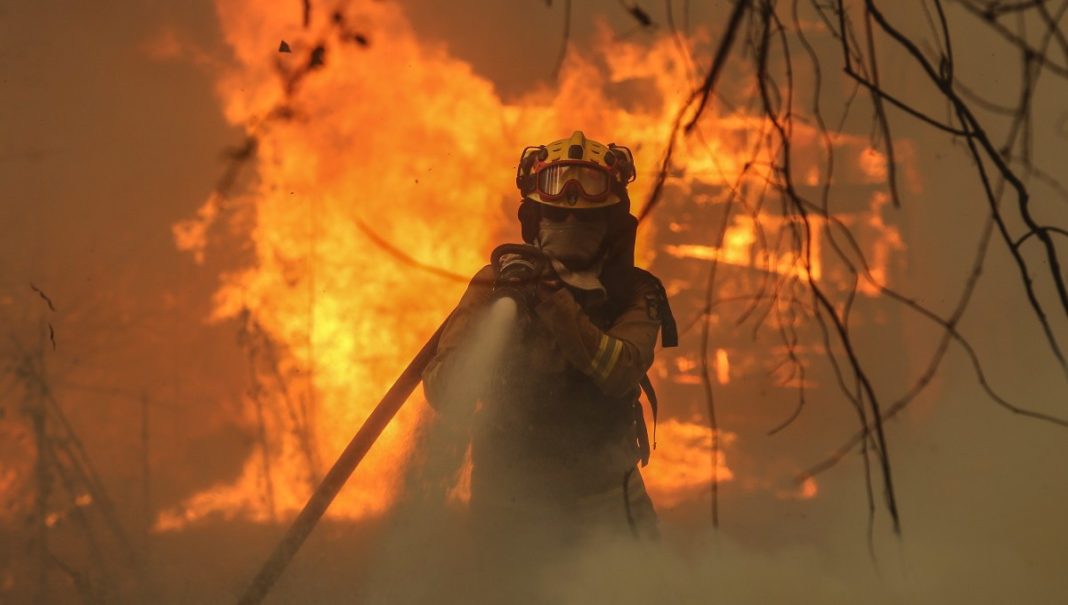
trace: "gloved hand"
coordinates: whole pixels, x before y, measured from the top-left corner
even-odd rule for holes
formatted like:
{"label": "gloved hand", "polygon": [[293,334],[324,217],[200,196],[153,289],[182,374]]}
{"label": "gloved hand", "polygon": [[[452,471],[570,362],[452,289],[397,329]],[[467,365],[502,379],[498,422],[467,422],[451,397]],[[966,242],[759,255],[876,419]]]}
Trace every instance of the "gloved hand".
{"label": "gloved hand", "polygon": [[532,309],[536,303],[539,284],[549,264],[543,253],[535,247],[526,245],[505,244],[497,248],[492,255],[492,261],[496,274],[493,286],[494,297],[508,296],[515,299],[521,308]]}

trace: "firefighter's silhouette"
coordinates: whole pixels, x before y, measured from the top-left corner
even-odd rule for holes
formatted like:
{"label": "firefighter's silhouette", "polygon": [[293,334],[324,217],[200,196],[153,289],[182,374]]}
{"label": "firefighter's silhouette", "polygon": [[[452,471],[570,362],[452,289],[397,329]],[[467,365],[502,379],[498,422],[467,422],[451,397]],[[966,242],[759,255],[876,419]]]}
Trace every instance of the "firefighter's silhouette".
{"label": "firefighter's silhouette", "polygon": [[453,404],[446,394],[466,340],[494,300],[504,295],[517,299],[520,309],[517,333],[479,395],[472,419],[471,509],[476,518],[506,519],[515,526],[536,527],[538,519],[564,520],[571,529],[605,527],[645,536],[656,536],[656,515],[637,466],[649,461],[649,440],[639,398],[643,388],[656,403],[646,373],[652,364],[658,333],[663,328],[664,345],[675,345],[675,328],[663,287],[654,276],[634,266],[636,219],[631,215],[627,186],[635,177],[632,153],[626,147],[594,142],[577,131],[569,138],[523,150],[515,179],[523,200],[518,211],[524,244],[502,246],[474,279],[444,328],[435,356],[423,374],[426,397],[438,410]]}

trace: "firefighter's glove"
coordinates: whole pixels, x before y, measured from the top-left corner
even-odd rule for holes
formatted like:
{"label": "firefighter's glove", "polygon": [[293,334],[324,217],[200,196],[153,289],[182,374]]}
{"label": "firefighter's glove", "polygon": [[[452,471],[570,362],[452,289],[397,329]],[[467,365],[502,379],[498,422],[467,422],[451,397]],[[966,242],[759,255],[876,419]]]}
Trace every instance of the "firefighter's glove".
{"label": "firefighter's glove", "polygon": [[512,297],[522,309],[528,311],[536,305],[539,285],[549,261],[539,249],[529,245],[505,244],[494,250],[491,258],[495,273],[493,288],[494,297]]}
{"label": "firefighter's glove", "polygon": [[496,275],[493,287],[494,298],[507,297],[513,298],[522,309],[532,309],[536,301],[538,277],[535,264],[520,254],[503,254],[500,259],[500,266]]}

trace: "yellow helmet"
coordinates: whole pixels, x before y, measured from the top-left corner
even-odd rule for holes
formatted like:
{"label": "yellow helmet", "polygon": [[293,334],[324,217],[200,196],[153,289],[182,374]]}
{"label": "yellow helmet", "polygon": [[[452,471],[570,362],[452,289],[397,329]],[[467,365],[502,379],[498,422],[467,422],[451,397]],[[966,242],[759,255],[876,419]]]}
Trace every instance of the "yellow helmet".
{"label": "yellow helmet", "polygon": [[581,131],[575,131],[571,137],[540,146],[530,146],[523,150],[517,170],[516,184],[524,198],[546,205],[568,208],[591,209],[615,205],[626,199],[625,187],[635,179],[633,156],[628,148],[611,143],[607,145],[588,139]]}

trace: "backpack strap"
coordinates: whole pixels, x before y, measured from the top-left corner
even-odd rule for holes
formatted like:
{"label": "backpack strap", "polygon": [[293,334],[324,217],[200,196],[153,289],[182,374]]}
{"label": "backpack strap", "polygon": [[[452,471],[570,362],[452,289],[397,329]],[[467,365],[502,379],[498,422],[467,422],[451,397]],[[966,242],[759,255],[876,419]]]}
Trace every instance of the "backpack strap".
{"label": "backpack strap", "polygon": [[639,400],[635,400],[632,407],[634,425],[639,451],[639,457],[642,467],[647,466],[651,453],[648,428],[645,422],[642,407]]}
{"label": "backpack strap", "polygon": [[658,401],[655,390],[647,373],[642,378],[639,384],[641,390],[645,395],[650,405],[653,424],[652,444],[650,448],[649,432],[644,417],[643,411],[639,400],[635,400],[633,408],[635,430],[639,449],[640,459],[643,467],[647,465],[650,457],[651,451],[656,449],[656,432],[658,413]]}
{"label": "backpack strap", "polygon": [[657,310],[661,323],[661,343],[664,348],[676,347],[678,343],[678,335],[677,324],[672,312],[666,291],[661,281],[651,273],[635,266],[634,270],[637,275],[646,280],[654,287],[657,295]]}
{"label": "backpack strap", "polygon": [[[661,281],[651,273],[633,266],[633,280],[644,280],[655,290],[655,299],[649,302],[657,308],[651,309],[661,321],[661,343],[664,348],[676,347],[678,343],[678,335],[677,324],[672,312],[666,291]],[[636,431],[641,463],[643,467],[647,465],[652,451],[656,448],[656,433],[659,407],[657,395],[648,374],[645,374],[639,382],[640,389],[645,395],[650,405],[653,422],[652,442],[651,447],[649,434],[640,402],[636,400],[634,407],[634,423]]]}
{"label": "backpack strap", "polygon": [[[641,389],[645,394],[650,406],[654,425],[653,430],[652,449],[656,449],[656,432],[658,412],[658,400],[654,388],[647,373],[642,378],[639,384]],[[644,429],[644,417],[641,421]],[[646,442],[648,442],[648,436],[646,436]]]}

